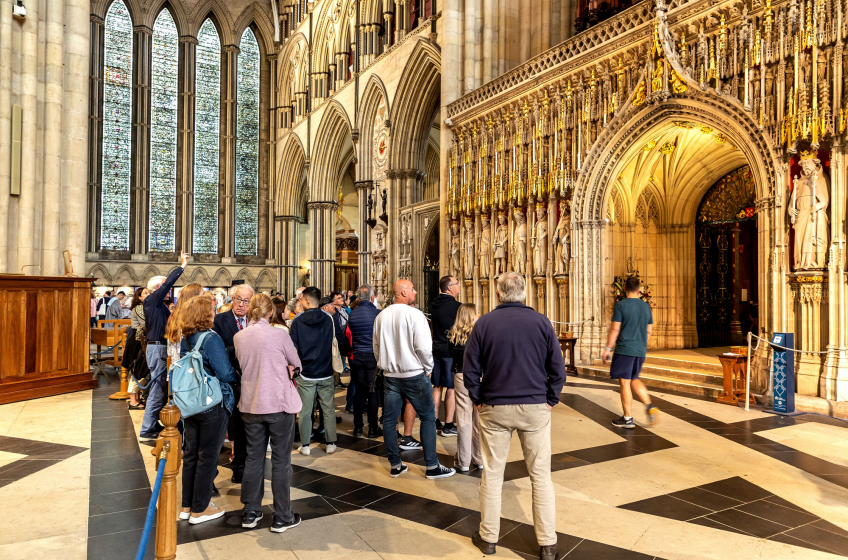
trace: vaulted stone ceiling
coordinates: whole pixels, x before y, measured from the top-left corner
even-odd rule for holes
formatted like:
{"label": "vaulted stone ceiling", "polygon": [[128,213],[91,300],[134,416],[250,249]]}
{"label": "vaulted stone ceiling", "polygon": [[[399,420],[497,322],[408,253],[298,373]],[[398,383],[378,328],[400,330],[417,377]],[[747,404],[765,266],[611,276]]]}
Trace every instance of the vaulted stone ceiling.
{"label": "vaulted stone ceiling", "polygon": [[644,135],[642,141],[634,144],[623,158],[624,164],[616,179],[616,184],[620,192],[628,202],[628,221],[632,221],[636,201],[643,190],[650,185],[661,198],[665,217],[664,222],[671,224],[685,224],[693,222],[697,206],[704,194],[718,179],[747,163],[744,154],[721,132],[695,122],[677,122],[664,123]]}

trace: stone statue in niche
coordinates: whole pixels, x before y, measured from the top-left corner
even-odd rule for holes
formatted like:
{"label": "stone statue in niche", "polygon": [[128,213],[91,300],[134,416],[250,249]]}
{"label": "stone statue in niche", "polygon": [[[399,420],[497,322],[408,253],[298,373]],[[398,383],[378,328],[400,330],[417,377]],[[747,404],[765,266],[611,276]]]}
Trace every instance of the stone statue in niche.
{"label": "stone statue in niche", "polygon": [[491,232],[489,216],[484,213],[481,217],[480,249],[479,274],[479,278],[489,278],[489,256],[491,240]]}
{"label": "stone statue in niche", "polygon": [[556,247],[556,274],[566,274],[568,271],[568,263],[570,255],[571,217],[570,206],[571,202],[569,198],[560,200],[560,218],[555,230],[553,239]]}
{"label": "stone statue in niche", "polygon": [[461,245],[460,244],[460,229],[457,221],[453,221],[451,225],[451,233],[450,252],[452,269],[451,272],[453,276],[458,276],[461,267],[460,258]]}
{"label": "stone statue in niche", "polygon": [[812,270],[825,268],[827,259],[828,229],[828,220],[826,209],[829,203],[829,182],[815,152],[802,152],[800,163],[803,175],[795,177],[792,199],[788,211],[795,234],[794,257],[795,270]]}
{"label": "stone statue in niche", "polygon": [[520,208],[514,209],[514,217],[515,223],[513,237],[513,252],[514,270],[520,274],[525,274],[526,268],[526,224],[524,220],[524,214]]}
{"label": "stone statue in niche", "polygon": [[498,224],[495,235],[494,246],[495,277],[499,276],[501,272],[505,272],[507,264],[507,251],[506,247],[508,240],[508,234],[507,219],[506,214],[502,211],[498,211]]}
{"label": "stone statue in niche", "polygon": [[473,271],[475,262],[474,239],[474,230],[473,232],[474,223],[472,218],[467,216],[464,223],[465,227],[465,242],[466,246],[465,259],[465,278],[470,279],[473,277]]}
{"label": "stone statue in niche", "polygon": [[531,245],[533,248],[533,254],[534,272],[536,276],[545,276],[547,271],[548,237],[548,226],[546,216],[546,206],[542,203],[537,203],[536,208],[536,221],[534,225],[533,235],[531,238]]}
{"label": "stone statue in niche", "polygon": [[387,253],[385,239],[386,227],[380,224],[374,228],[375,236],[375,248],[372,252],[372,259],[374,266],[374,273],[375,285],[380,286],[385,282],[386,278]]}

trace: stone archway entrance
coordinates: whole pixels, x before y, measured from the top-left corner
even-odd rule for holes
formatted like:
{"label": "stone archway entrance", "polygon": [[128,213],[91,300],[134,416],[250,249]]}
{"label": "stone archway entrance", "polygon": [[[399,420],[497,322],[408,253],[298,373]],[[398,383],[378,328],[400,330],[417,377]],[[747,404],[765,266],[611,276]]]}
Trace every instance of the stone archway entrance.
{"label": "stone archway entrance", "polygon": [[[429,309],[431,301],[439,294],[439,248],[440,230],[439,223],[437,223],[431,228],[431,232],[426,241],[424,253],[424,260],[422,269],[423,277],[423,300],[420,309]],[[440,218],[436,217],[436,221],[438,222]]]}

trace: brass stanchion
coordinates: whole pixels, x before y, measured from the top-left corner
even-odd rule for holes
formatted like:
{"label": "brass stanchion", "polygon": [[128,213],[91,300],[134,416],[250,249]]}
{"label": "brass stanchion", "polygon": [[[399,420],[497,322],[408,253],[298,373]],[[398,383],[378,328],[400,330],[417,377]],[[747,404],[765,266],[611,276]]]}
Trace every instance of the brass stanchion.
{"label": "brass stanchion", "polygon": [[121,371],[120,390],[117,392],[109,396],[109,399],[116,400],[126,400],[130,398],[130,394],[128,392],[128,372],[125,368],[121,367]]}
{"label": "brass stanchion", "polygon": [[169,403],[160,411],[160,420],[165,427],[160,434],[156,446],[151,452],[158,458],[163,449],[168,450],[166,464],[159,495],[155,547],[155,560],[172,560],[176,558],[176,550],[177,542],[176,535],[178,514],[177,509],[177,476],[181,467],[182,457],[181,435],[176,427],[180,418],[179,409],[174,405]]}

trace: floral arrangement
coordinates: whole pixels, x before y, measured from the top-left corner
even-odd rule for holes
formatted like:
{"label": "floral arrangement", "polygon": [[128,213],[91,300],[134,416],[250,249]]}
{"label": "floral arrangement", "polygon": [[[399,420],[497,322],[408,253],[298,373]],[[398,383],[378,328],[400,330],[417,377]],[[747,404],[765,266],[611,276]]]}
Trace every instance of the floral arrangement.
{"label": "floral arrangement", "polygon": [[[624,289],[624,286],[627,280],[632,277],[639,277],[639,271],[634,271],[624,275],[616,276],[613,285],[613,289],[616,303],[626,298],[626,293]],[[642,284],[642,292],[640,298],[641,299],[652,307],[656,306],[651,295],[649,285],[643,281]]]}

